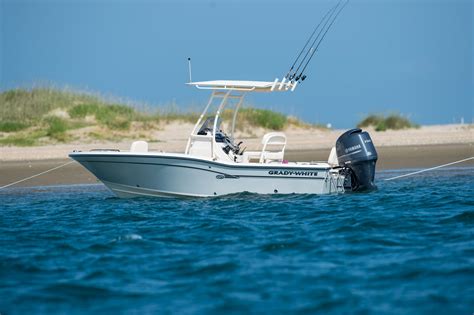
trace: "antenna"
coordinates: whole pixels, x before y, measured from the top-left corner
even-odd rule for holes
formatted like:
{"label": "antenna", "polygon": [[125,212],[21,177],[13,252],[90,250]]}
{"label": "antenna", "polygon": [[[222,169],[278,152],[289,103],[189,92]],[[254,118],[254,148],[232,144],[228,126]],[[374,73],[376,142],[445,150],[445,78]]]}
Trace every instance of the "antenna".
{"label": "antenna", "polygon": [[191,59],[192,58],[188,57],[188,63],[189,77],[189,81],[191,84],[192,80],[192,72]]}

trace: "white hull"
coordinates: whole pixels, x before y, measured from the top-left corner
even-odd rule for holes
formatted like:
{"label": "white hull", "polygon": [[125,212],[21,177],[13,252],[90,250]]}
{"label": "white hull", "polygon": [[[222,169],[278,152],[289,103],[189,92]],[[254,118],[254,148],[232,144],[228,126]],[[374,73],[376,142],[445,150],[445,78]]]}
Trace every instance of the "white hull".
{"label": "white hull", "polygon": [[343,183],[344,177],[340,175],[326,163],[310,164],[286,164],[276,163],[268,164],[219,162],[183,154],[112,152],[111,152],[79,152],[70,154],[70,157],[79,162],[91,172],[119,197],[150,196],[160,196],[171,197],[175,196],[208,197],[244,192],[263,194],[324,194],[344,192]]}

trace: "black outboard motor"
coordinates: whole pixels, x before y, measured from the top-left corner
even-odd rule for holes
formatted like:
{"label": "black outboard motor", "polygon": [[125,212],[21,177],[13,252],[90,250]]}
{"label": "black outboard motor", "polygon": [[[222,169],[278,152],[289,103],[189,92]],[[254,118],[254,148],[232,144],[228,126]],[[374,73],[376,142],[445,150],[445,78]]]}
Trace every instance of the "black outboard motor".
{"label": "black outboard motor", "polygon": [[372,190],[376,188],[374,181],[376,163],[378,156],[369,134],[361,129],[351,129],[340,136],[336,142],[336,151],[339,165],[345,169],[350,178],[350,189],[353,191],[357,191]]}

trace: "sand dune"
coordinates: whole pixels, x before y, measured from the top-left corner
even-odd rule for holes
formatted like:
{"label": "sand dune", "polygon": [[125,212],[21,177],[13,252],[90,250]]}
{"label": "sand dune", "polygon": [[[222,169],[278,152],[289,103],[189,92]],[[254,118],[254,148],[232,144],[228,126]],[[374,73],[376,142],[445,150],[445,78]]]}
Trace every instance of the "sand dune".
{"label": "sand dune", "polygon": [[[427,145],[464,144],[473,146],[474,140],[474,125],[437,125],[435,126],[423,126],[417,129],[393,130],[377,132],[368,128],[376,147],[419,146]],[[74,150],[86,151],[98,148],[113,148],[123,150],[128,150],[133,139],[120,142],[98,142],[85,144],[80,142],[65,144],[48,145],[37,147],[0,147],[0,161],[28,161],[67,158],[68,153]],[[345,130],[330,130],[295,128],[284,130],[288,138],[287,151],[296,151],[327,150],[328,154],[330,149],[338,138]],[[194,125],[187,123],[172,123],[153,133],[153,137],[156,141],[149,144],[151,150],[170,152],[183,152],[186,145],[187,138]],[[244,133],[236,133],[236,139],[244,142],[243,146],[251,150],[259,150],[261,138],[266,131],[261,128]]]}

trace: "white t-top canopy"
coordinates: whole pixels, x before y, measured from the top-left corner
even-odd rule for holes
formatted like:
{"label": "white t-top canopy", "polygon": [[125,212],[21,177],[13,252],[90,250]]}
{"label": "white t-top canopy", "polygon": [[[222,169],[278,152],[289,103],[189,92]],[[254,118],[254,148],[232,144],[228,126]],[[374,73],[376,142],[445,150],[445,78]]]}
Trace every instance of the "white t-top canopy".
{"label": "white t-top canopy", "polygon": [[286,82],[283,81],[279,83],[277,79],[274,81],[249,81],[227,80],[218,80],[208,81],[192,82],[186,83],[189,85],[193,85],[200,89],[223,90],[253,91],[264,92],[283,91],[292,90],[296,87],[296,83]]}

